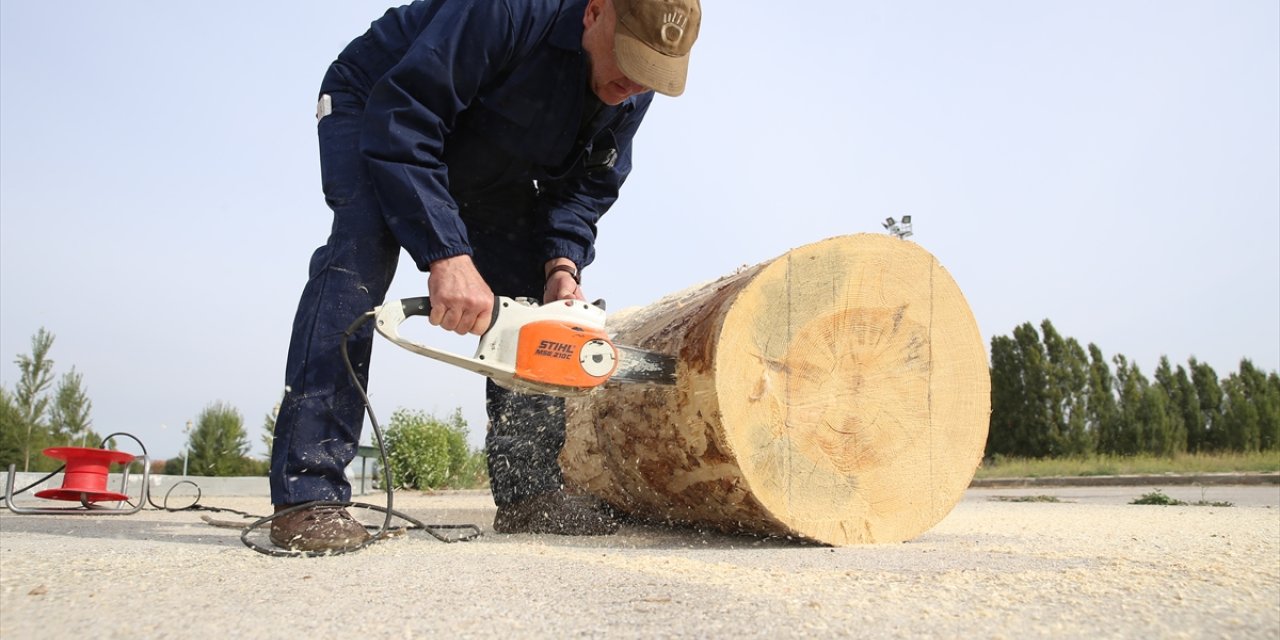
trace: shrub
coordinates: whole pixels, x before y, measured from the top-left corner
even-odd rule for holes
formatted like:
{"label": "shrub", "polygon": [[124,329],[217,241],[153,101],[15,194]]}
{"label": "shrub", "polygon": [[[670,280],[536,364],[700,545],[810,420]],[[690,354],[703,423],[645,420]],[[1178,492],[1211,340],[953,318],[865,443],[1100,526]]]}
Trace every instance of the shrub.
{"label": "shrub", "polygon": [[425,412],[399,409],[392,416],[385,437],[393,480],[398,487],[423,489],[472,487],[484,484],[486,466],[483,452],[469,450],[466,441],[467,426],[458,409],[447,422]]}

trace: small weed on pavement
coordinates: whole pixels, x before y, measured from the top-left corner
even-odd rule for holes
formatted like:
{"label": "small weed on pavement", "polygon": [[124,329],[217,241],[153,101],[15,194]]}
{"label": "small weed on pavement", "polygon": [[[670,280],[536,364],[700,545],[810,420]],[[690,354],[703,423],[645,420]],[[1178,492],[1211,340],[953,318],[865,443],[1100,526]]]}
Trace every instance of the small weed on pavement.
{"label": "small weed on pavement", "polygon": [[1221,502],[1207,501],[1203,499],[1195,502],[1188,502],[1172,498],[1161,491],[1161,490],[1157,489],[1130,502],[1130,504],[1139,505],[1185,506],[1199,506],[1230,507],[1234,505],[1230,502]]}

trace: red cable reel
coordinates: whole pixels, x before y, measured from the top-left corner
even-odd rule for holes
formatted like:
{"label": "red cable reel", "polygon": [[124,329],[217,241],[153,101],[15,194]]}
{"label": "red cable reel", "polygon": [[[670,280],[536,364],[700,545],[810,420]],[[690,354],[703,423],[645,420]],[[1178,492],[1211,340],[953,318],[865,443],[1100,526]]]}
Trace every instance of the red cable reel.
{"label": "red cable reel", "polygon": [[125,452],[79,447],[54,447],[43,450],[44,455],[66,462],[63,484],[60,488],[41,490],[34,495],[39,498],[79,502],[122,501],[129,500],[126,494],[106,490],[109,468],[112,463],[128,464],[136,458],[131,454]]}
{"label": "red cable reel", "polygon": [[[4,496],[4,506],[14,513],[59,515],[66,514],[94,514],[103,515],[136,513],[147,503],[149,477],[149,460],[146,455],[136,456],[125,452],[81,447],[54,447],[43,450],[44,455],[65,462],[63,483],[61,487],[36,492],[35,497],[43,499],[78,502],[82,506],[74,508],[56,508],[20,506],[13,503],[16,465],[10,465]],[[140,495],[136,503],[130,503],[126,493],[107,490],[108,477],[111,463],[124,465],[120,486],[121,491],[126,491],[129,483],[130,465],[141,460],[143,471]],[[115,502],[128,504],[127,508],[104,508],[93,503]]]}

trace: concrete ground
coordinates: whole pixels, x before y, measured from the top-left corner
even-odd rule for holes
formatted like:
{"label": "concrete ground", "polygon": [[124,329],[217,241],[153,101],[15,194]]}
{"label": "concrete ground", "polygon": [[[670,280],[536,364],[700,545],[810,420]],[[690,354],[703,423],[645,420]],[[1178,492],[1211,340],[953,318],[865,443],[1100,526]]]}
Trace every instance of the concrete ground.
{"label": "concrete ground", "polygon": [[[503,536],[487,532],[493,511],[487,492],[396,493],[395,507],[429,523],[475,523],[487,531],[479,540],[448,545],[417,531],[347,556],[304,559],[268,557],[243,547],[237,531],[209,526],[194,512],[145,511],[127,516],[29,516],[0,512],[0,638],[89,638],[501,637],[714,638],[886,637],[1029,638],[1280,638],[1280,485],[1230,486],[972,488],[947,518],[917,539],[906,543],[837,548],[632,524],[610,537]],[[1136,506],[1128,502],[1155,490],[1188,502],[1231,502],[1232,506]],[[202,504],[267,513],[265,497],[204,496]]]}

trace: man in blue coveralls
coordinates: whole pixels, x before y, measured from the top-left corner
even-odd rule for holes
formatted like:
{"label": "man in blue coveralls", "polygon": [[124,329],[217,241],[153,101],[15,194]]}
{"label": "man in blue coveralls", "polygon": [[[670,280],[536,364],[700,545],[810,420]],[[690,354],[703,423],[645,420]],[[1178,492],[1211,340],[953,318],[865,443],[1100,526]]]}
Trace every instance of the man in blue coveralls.
{"label": "man in blue coveralls", "polygon": [[[579,272],[593,261],[597,221],[610,208],[631,168],[632,140],[656,91],[673,97],[683,93],[690,51],[702,18],[698,0],[422,0],[387,12],[340,54],[323,79],[317,113],[323,192],[335,218],[327,243],[315,251],[294,323],[286,370],[286,393],[277,419],[271,469],[271,491],[276,510],[313,501],[347,501],[351,492],[343,471],[354,456],[364,420],[362,399],[349,378],[338,349],[345,330],[363,313],[383,303],[402,247],[428,277],[432,324],[460,334],[482,334],[489,325],[494,294],[543,300],[584,299]],[[565,495],[557,459],[564,442],[563,404],[557,398],[511,393],[487,381],[487,448],[498,533],[609,534],[618,524],[594,505]],[[366,540],[368,532],[342,508],[316,505],[273,519],[270,538],[276,546],[311,551],[345,548]],[[373,329],[367,324],[349,340],[351,359],[362,384],[367,384]]]}

